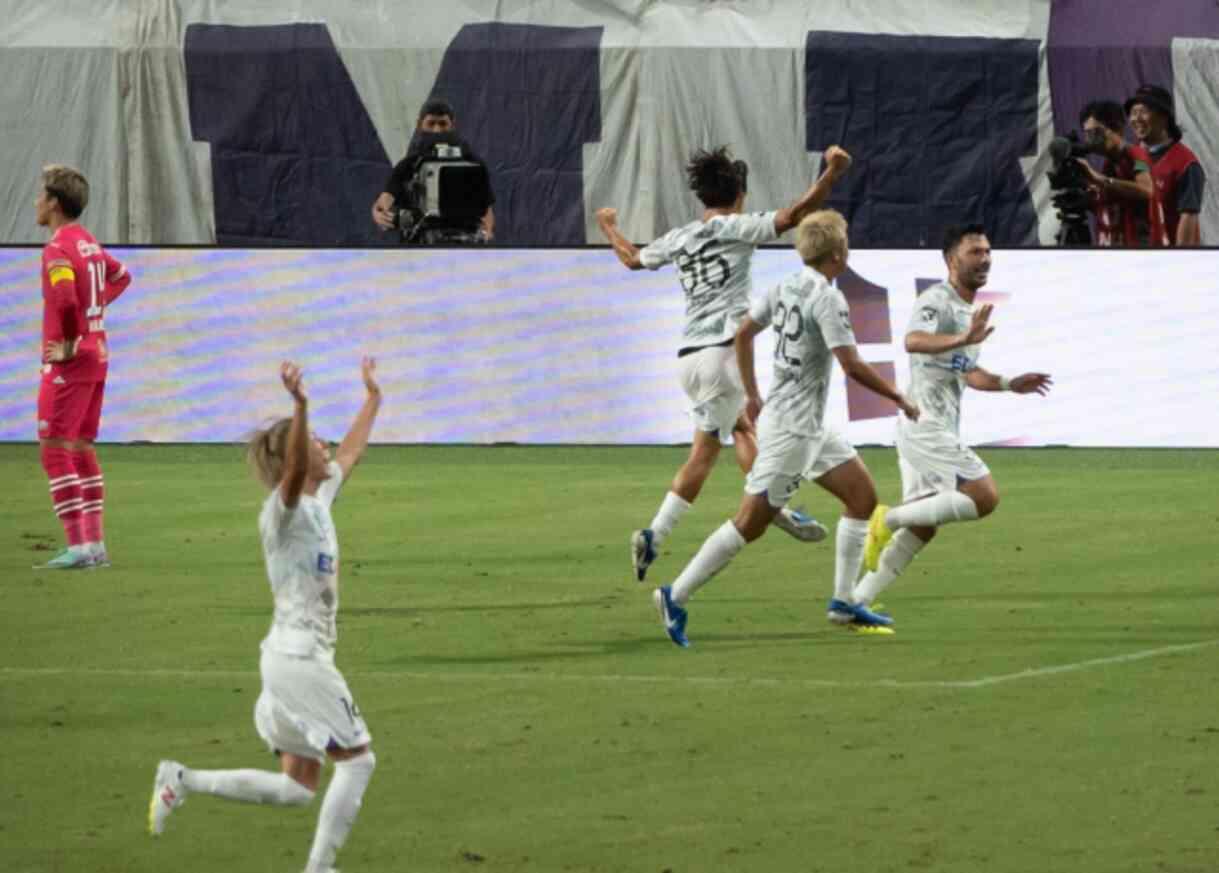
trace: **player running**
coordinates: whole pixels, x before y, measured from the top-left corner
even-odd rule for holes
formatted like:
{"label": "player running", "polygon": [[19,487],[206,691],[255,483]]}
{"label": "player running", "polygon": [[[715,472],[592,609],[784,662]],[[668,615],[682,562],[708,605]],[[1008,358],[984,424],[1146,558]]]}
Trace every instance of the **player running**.
{"label": "player running", "polygon": [[255,435],[248,452],[259,478],[271,489],[260,514],[259,525],[267,571],[274,598],[273,625],[261,645],[262,690],[255,707],[256,729],[280,761],[281,773],[259,770],[193,770],[175,761],[159,762],[149,809],[149,830],[154,835],[162,833],[168,816],[192,793],[203,793],[240,801],[288,806],[307,806],[315,796],[324,759],[329,756],[336,768],[323,801],[305,873],[329,873],[355,819],[376,762],[363,716],[335,663],[339,552],[330,508],[338,492],[365,451],[381,399],[373,358],[364,358],[361,369],[367,397],[332,461],[323,442],[310,432],[301,369],[290,362],[281,366],[281,380],[295,403],[294,415]]}
{"label": "player running", "polygon": [[[848,169],[852,160],[846,151],[833,145],[824,152],[825,171],[797,201],[780,210],[746,215],[742,212],[747,192],[747,166],[744,161],[733,160],[726,147],[695,153],[686,168],[689,186],[705,207],[701,218],[671,231],[641,250],[621,235],[613,207],[597,210],[597,220],[621,262],[629,269],[656,269],[675,262],[687,303],[680,357],[681,380],[695,425],[691,449],[650,525],[631,535],[631,556],[636,578],[642,582],[659,549],[697,497],[716,462],[723,442],[732,441],[738,463],[744,473],[751,471],[758,450],[753,424],[743,416],[744,390],[732,347],[737,328],[749,309],[751,288],[750,261],[757,245],[774,241],[823,203],[835,183]],[[825,539],[827,529],[814,519],[785,507],[775,518],[775,524],[792,536],[805,542]]]}
{"label": "player running", "polygon": [[[753,303],[735,338],[735,349],[748,400],[745,414],[758,422],[759,454],[747,478],[739,512],[710,536],[674,583],[655,590],[653,598],[669,638],[679,646],[688,647],[686,604],[694,593],[722,569],[746,544],[759,538],[805,480],[813,481],[842,501],[844,511],[837,528],[834,594],[827,609],[830,622],[859,629],[886,629],[891,620],[854,602],[852,592],[862,561],[869,517],[877,503],[875,487],[868,470],[847,439],[823,423],[833,359],[837,359],[847,375],[865,387],[895,402],[906,416],[916,420],[920,410],[859,356],[845,296],[830,283],[846,269],[848,255],[847,224],[842,215],[832,209],[809,214],[798,226],[795,245],[805,267]],[[775,328],[774,380],[764,408],[754,373],[753,339],[767,327]]]}
{"label": "player running", "polygon": [[53,507],[64,529],[68,546],[40,569],[77,569],[109,566],[103,532],[103,478],[93,445],[98,433],[108,367],[108,351],[104,320],[105,309],[127,289],[131,279],[124,266],[105,250],[78,220],[89,202],[89,184],[80,171],[59,164],[43,167],[36,203],[36,222],[53,234],[42,252],[41,278],[43,303],[41,379],[37,409],[41,462],[48,478]]}
{"label": "player running", "polygon": [[900,574],[935,535],[939,525],[982,518],[992,513],[1000,501],[997,487],[986,464],[960,439],[960,406],[964,388],[1046,395],[1052,383],[1049,374],[1030,372],[1008,379],[978,366],[981,345],[995,329],[989,323],[993,304],[972,308],[977,292],[986,284],[992,260],[990,244],[980,223],[948,228],[942,249],[949,272],[948,279],[925,290],[919,297],[905,336],[905,347],[910,356],[910,395],[924,412],[917,422],[898,420],[897,441],[904,505],[891,508],[879,504],[870,519],[865,559],[869,571],[854,590],[857,601],[869,605]]}

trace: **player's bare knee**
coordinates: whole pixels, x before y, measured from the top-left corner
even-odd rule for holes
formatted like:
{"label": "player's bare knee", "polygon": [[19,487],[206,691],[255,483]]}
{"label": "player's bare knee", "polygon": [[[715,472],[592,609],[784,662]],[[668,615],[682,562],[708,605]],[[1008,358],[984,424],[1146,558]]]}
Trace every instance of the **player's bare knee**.
{"label": "player's bare knee", "polygon": [[748,543],[755,541],[765,533],[775,513],[768,513],[761,511],[750,501],[741,506],[733,520],[733,525],[744,540]]}
{"label": "player's bare knee", "polygon": [[713,433],[702,433],[692,444],[687,464],[701,464],[709,466],[713,464],[717,458],[721,448],[717,434]]}
{"label": "player's bare knee", "polygon": [[869,487],[858,489],[850,495],[849,499],[845,502],[844,509],[847,516],[856,519],[869,519],[878,504],[877,496],[874,489]]}
{"label": "player's bare knee", "polygon": [[996,489],[987,489],[978,494],[973,497],[978,510],[979,518],[983,518],[993,513],[999,504],[999,495]]}

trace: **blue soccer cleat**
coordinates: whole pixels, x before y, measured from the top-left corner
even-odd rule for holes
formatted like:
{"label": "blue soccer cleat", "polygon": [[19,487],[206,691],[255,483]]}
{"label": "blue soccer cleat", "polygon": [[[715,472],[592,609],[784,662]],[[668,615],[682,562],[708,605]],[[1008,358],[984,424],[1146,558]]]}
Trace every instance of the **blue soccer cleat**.
{"label": "blue soccer cleat", "polygon": [[672,601],[671,586],[664,586],[654,591],[653,599],[661,618],[666,633],[672,642],[681,647],[689,647],[690,643],[685,634],[685,630],[689,612]]}
{"label": "blue soccer cleat", "polygon": [[642,529],[634,532],[631,539],[631,550],[632,564],[638,581],[643,583],[648,568],[657,556],[653,546],[654,535],[651,529]]}
{"label": "blue soccer cleat", "polygon": [[852,604],[839,599],[831,599],[827,609],[827,617],[831,623],[844,626],[875,628],[888,628],[892,626],[893,620],[889,615],[872,611],[862,604]]}

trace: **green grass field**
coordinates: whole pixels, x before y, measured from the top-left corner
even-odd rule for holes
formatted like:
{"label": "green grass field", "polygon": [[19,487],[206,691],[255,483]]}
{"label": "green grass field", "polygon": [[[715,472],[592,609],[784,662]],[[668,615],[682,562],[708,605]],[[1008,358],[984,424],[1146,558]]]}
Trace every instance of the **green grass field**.
{"label": "green grass field", "polygon": [[[999,483],[1004,505],[987,521],[948,528],[884,597],[900,630],[894,638],[852,636],[825,623],[834,551],[773,533],[751,546],[693,602],[687,652],[663,638],[648,593],[630,578],[628,532],[647,523],[685,451],[667,448],[373,448],[334,508],[342,550],[339,662],[372,728],[379,765],[339,867],[346,873],[418,871],[640,871],[644,873],[919,871],[962,873],[1199,873],[1219,868],[1219,713],[1216,694],[1219,452],[1006,450],[983,452]],[[0,725],[4,742],[0,870],[108,873],[299,873],[318,811],[245,806],[194,795],[156,840],[143,830],[155,762],[172,756],[196,767],[275,767],[252,726],[259,645],[271,611],[255,524],[261,494],[234,447],[103,447],[112,569],[59,574],[29,569],[60,540],[33,445],[0,445],[3,608],[0,638]],[[657,584],[671,581],[708,533],[736,509],[742,478],[726,458],[649,575]],[[884,498],[899,493],[893,451],[864,452]],[[838,511],[811,485],[797,499],[831,523]]]}

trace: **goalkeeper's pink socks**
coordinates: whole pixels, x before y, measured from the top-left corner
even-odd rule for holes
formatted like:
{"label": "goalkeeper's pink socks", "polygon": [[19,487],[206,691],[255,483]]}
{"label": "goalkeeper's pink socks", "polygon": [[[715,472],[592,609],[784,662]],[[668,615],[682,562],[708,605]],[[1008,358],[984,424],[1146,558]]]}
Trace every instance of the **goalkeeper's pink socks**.
{"label": "goalkeeper's pink socks", "polygon": [[100,547],[104,541],[103,514],[104,491],[102,471],[98,463],[95,451],[90,449],[72,453],[73,465],[78,476],[81,493],[81,518],[83,542]]}
{"label": "goalkeeper's pink socks", "polygon": [[83,498],[79,475],[75,467],[72,453],[66,448],[43,445],[41,449],[41,462],[49,481],[49,489],[53,508],[63,527],[69,548],[78,548],[86,541],[82,519]]}

